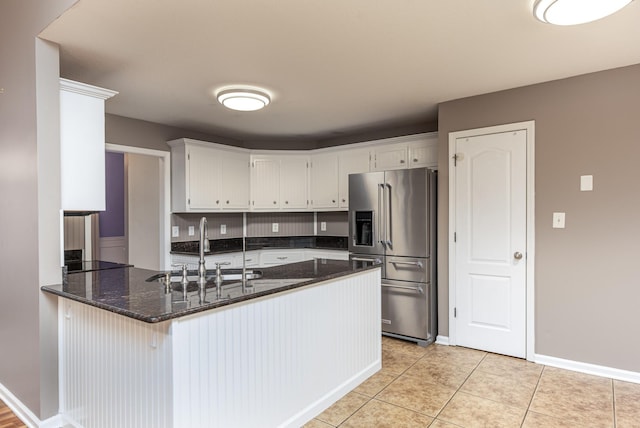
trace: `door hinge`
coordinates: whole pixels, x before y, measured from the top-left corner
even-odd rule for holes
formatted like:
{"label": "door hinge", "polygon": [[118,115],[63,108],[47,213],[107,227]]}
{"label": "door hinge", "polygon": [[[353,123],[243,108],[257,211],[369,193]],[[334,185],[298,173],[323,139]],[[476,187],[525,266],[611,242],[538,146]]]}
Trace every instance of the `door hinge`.
{"label": "door hinge", "polygon": [[454,318],[458,317],[457,316],[457,309],[458,308],[454,307]]}
{"label": "door hinge", "polygon": [[458,166],[457,165],[457,162],[458,156],[459,155],[455,154],[453,156],[454,163],[454,167]]}
{"label": "door hinge", "polygon": [[453,239],[454,243],[457,242],[457,234],[455,231],[454,234]]}
{"label": "door hinge", "polygon": [[190,153],[188,153],[187,156],[187,160],[190,160]]}
{"label": "door hinge", "polygon": [[188,198],[187,203],[188,201],[188,205],[190,205],[190,198]]}

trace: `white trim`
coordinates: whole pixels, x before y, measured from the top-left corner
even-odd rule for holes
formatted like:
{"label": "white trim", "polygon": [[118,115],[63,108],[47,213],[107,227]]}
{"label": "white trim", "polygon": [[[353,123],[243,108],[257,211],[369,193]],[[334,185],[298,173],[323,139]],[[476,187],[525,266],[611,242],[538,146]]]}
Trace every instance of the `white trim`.
{"label": "white trim", "polygon": [[41,423],[34,413],[2,384],[0,382],[0,398],[22,422],[30,428],[40,427]]}
{"label": "white trim", "polygon": [[161,158],[163,165],[162,164],[164,183],[163,181],[164,194],[162,203],[164,207],[161,220],[160,241],[163,243],[160,255],[160,263],[161,269],[167,270],[171,270],[171,260],[170,256],[171,246],[171,236],[170,232],[171,228],[171,171],[170,152],[152,149],[107,143],[104,148],[108,151],[153,156]]}
{"label": "white trim", "polygon": [[449,338],[450,337],[446,336],[437,335],[435,343],[439,345],[448,346],[450,345]]}
{"label": "white trim", "polygon": [[526,266],[527,270],[526,277],[526,358],[530,361],[535,361],[535,224],[535,120],[454,132],[449,133],[448,142],[449,176],[449,234],[448,238],[449,250],[449,339],[450,345],[456,345],[456,334],[454,312],[456,306],[455,283],[455,275],[456,269],[454,240],[456,203],[455,193],[456,187],[453,156],[455,152],[455,145],[456,139],[460,138],[522,130],[526,130],[527,160],[527,206],[526,211],[527,233]]}
{"label": "white trim", "polygon": [[534,362],[539,364],[588,374],[629,382],[640,384],[640,372],[635,372],[604,366],[559,358],[545,355],[535,354],[534,358]]}

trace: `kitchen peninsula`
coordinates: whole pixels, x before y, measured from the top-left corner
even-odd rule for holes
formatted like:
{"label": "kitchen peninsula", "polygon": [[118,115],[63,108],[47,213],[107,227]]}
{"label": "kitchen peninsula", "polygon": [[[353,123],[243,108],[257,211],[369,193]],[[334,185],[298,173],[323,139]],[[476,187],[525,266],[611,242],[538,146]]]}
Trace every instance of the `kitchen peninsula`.
{"label": "kitchen peninsula", "polygon": [[318,259],[309,261],[262,269],[262,278],[243,287],[240,282],[223,285],[223,299],[216,299],[215,280],[201,288],[193,281],[184,290],[180,282],[167,283],[153,278],[157,272],[130,267],[68,275],[64,284],[42,288],[59,296],[60,412],[65,421],[75,426],[92,427],[132,426],[141,427],[194,427],[301,426],[381,368],[380,327],[380,269],[347,261]]}

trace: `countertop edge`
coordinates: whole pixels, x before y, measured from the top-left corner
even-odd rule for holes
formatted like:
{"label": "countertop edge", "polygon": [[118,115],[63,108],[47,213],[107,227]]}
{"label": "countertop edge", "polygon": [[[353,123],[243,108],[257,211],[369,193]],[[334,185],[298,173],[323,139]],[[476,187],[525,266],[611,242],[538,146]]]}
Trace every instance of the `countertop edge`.
{"label": "countertop edge", "polygon": [[83,297],[54,288],[62,284],[58,284],[47,286],[42,286],[41,290],[48,293],[111,312],[147,323],[157,323],[171,320],[206,311],[242,303],[252,300],[278,294],[295,289],[311,286],[326,281],[351,275],[378,268],[380,268],[380,265],[372,265],[341,272],[333,273],[309,280],[272,289],[230,300],[220,300],[207,305],[198,307],[185,309],[175,313],[169,313],[159,316],[146,316],[111,305]]}

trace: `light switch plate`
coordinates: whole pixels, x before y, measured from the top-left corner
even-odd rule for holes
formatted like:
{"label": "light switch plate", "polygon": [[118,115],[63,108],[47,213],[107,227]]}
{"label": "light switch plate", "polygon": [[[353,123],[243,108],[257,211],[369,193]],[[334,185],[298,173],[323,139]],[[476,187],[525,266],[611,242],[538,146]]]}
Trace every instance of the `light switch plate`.
{"label": "light switch plate", "polygon": [[276,233],[279,232],[279,224],[277,223],[272,223],[272,232]]}
{"label": "light switch plate", "polygon": [[580,190],[583,191],[592,191],[593,189],[593,176],[591,175],[584,175],[580,177]]}
{"label": "light switch plate", "polygon": [[172,237],[179,237],[179,226],[172,226]]}
{"label": "light switch plate", "polygon": [[190,236],[194,236],[195,234],[195,230],[194,226],[189,226],[188,229],[188,235]]}
{"label": "light switch plate", "polygon": [[225,235],[227,232],[227,228],[225,224],[221,224],[220,227],[220,233],[221,235]]}
{"label": "light switch plate", "polygon": [[326,231],[327,229],[326,222],[321,222],[320,225],[320,230],[322,231]]}
{"label": "light switch plate", "polygon": [[563,212],[554,212],[553,215],[553,228],[565,228],[565,213]]}

